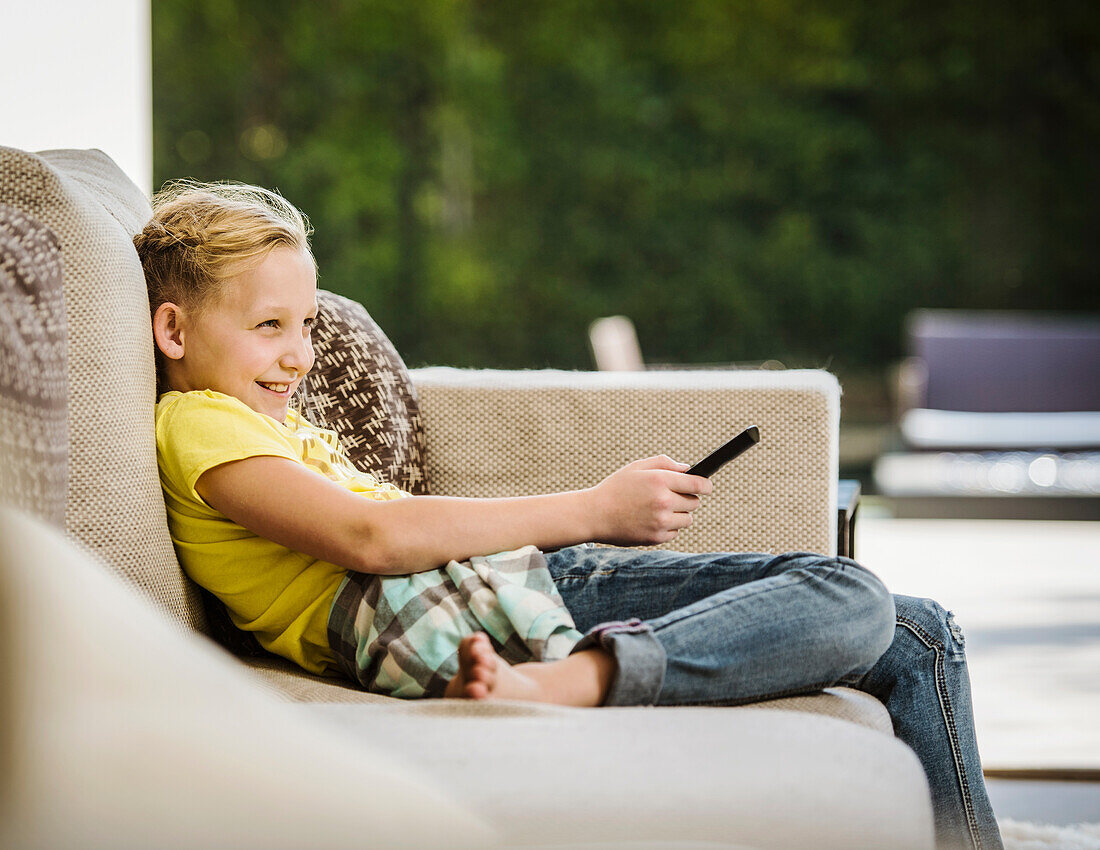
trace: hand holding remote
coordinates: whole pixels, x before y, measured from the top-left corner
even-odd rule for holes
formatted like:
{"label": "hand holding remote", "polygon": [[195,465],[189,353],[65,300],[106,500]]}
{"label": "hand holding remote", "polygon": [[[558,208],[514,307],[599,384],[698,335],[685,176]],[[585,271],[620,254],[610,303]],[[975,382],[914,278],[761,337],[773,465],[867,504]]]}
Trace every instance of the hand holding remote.
{"label": "hand holding remote", "polygon": [[587,513],[593,523],[591,539],[616,545],[651,545],[668,543],[681,530],[691,525],[692,513],[700,506],[700,498],[713,490],[710,482],[684,475],[687,466],[662,455],[635,461],[620,469],[586,492],[589,503]]}

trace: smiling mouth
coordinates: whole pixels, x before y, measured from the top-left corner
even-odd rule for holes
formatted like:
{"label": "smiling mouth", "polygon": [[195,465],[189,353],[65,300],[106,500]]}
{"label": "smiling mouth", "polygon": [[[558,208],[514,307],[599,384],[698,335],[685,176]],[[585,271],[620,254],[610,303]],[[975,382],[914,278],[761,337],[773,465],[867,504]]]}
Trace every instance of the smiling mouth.
{"label": "smiling mouth", "polygon": [[284,395],[288,393],[290,386],[288,383],[269,383],[257,381],[256,383],[262,388],[270,392],[280,395]]}

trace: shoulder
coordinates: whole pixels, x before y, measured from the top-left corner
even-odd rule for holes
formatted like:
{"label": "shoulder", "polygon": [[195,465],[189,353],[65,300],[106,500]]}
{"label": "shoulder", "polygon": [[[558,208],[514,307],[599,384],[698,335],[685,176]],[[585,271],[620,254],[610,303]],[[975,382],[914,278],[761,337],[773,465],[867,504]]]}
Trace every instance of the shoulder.
{"label": "shoulder", "polygon": [[206,390],[183,393],[175,392],[166,393],[158,400],[155,418],[155,432],[158,461],[163,471],[176,472],[190,482],[208,468],[232,460],[258,455],[279,456],[298,461],[300,457],[284,426],[269,417],[254,411],[238,399],[221,393]]}
{"label": "shoulder", "polygon": [[283,427],[274,420],[253,410],[238,399],[215,391],[203,390],[183,393],[174,391],[163,394],[158,401],[155,410],[155,424],[158,440],[164,435],[176,432],[192,437],[205,431],[212,430],[230,434],[240,432],[279,435]]}
{"label": "shoulder", "polygon": [[210,390],[184,392],[172,391],[162,394],[157,401],[155,417],[159,421],[165,418],[210,414],[215,415],[235,415],[247,418],[261,416],[238,399],[222,393]]}
{"label": "shoulder", "polygon": [[207,471],[225,463],[261,456],[281,457],[301,464],[302,459],[285,426],[253,410],[236,398],[212,391],[205,390],[184,393],[172,392],[164,394],[157,402],[155,428],[157,458],[162,484],[166,491],[189,503],[203,503],[195,488],[198,479]]}

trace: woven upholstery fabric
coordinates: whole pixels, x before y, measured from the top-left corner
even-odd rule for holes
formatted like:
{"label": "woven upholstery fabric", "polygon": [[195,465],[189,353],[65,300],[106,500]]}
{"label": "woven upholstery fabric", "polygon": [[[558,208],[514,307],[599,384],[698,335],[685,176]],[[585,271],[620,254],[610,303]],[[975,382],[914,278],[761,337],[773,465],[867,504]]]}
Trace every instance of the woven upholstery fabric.
{"label": "woven upholstery fabric", "polygon": [[336,431],[351,460],[361,469],[416,495],[427,493],[421,420],[415,391],[399,353],[361,304],[320,289],[318,293],[319,314],[312,333],[317,362],[303,383],[306,417]]}
{"label": "woven upholstery fabric", "polygon": [[413,703],[364,691],[348,679],[316,676],[305,672],[287,660],[269,654],[265,657],[250,658],[243,661],[261,684],[284,701],[293,702],[306,702],[412,705]]}
{"label": "woven upholstery fabric", "polygon": [[67,406],[66,328],[62,284],[61,247],[52,230],[10,206],[0,203],[0,423],[0,456],[3,470],[0,480],[0,502],[15,505],[60,527],[64,525],[69,445]]}
{"label": "woven upholstery fabric", "polygon": [[185,625],[201,629],[203,620],[197,594],[180,569],[169,536],[157,470],[153,426],[155,379],[148,299],[143,273],[131,240],[152,214],[148,200],[111,160],[100,151],[50,151],[38,155],[0,147],[0,202],[12,205],[52,229],[60,241],[64,265],[64,295],[68,334],[69,431],[71,440],[65,529]]}
{"label": "woven upholstery fabric", "polygon": [[832,687],[818,694],[783,698],[739,706],[745,709],[771,709],[789,711],[800,711],[828,716],[865,726],[893,737],[894,733],[891,719],[884,705],[874,697],[856,689],[843,687]]}
{"label": "woven upholstery fabric", "polygon": [[839,421],[839,386],[832,375],[818,370],[603,373],[544,371],[509,372],[432,368],[412,371],[424,422],[431,490],[437,494],[491,497],[555,492],[590,486],[631,460],[662,453],[688,463],[697,461],[750,424],[760,426],[762,442],[714,476],[715,489],[694,516],[694,526],[682,532],[667,548],[683,551],[805,551],[829,554],[836,552],[835,512]]}
{"label": "woven upholstery fabric", "polygon": [[669,709],[615,707],[595,710],[563,708],[511,716],[471,711],[458,717],[443,713],[437,703],[414,706],[313,706],[302,714],[330,718],[350,740],[361,736],[436,778],[500,830],[508,847],[663,848],[773,848],[931,850],[934,844],[931,806],[923,769],[913,752],[901,742],[874,730],[832,718],[785,711],[699,707]]}
{"label": "woven upholstery fabric", "polygon": [[[321,677],[303,673],[294,665],[282,659],[271,656],[263,659],[249,659],[245,663],[262,684],[285,701],[307,703],[343,703],[388,705],[409,713],[468,717],[503,716],[554,716],[560,709],[555,706],[534,703],[486,702],[453,699],[404,701],[359,690],[349,681]],[[734,713],[760,709],[797,711],[841,719],[879,731],[893,737],[892,725],[885,707],[875,698],[854,689],[838,687],[827,689],[819,694],[783,698],[722,709]],[[665,707],[656,710],[663,712],[677,710]]]}

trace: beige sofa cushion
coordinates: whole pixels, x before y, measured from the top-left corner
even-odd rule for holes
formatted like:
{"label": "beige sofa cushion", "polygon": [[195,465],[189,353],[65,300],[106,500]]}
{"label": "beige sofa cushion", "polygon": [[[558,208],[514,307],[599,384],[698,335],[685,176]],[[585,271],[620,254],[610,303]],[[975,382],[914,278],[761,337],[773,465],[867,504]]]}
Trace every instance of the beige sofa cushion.
{"label": "beige sofa cushion", "polygon": [[52,528],[7,508],[0,509],[0,662],[0,846],[7,848],[255,848],[259,850],[356,847],[496,847],[493,829],[456,802],[452,794],[396,756],[382,752],[366,738],[335,732],[281,704],[253,685],[234,660],[198,636],[185,634]]}
{"label": "beige sofa cushion", "polygon": [[555,371],[462,370],[437,367],[411,370],[419,398],[428,448],[428,472],[434,494],[485,497],[553,492],[590,486],[632,459],[663,453],[692,464],[751,424],[761,427],[761,442],[714,477],[715,492],[707,497],[690,527],[667,546],[680,551],[806,551],[835,554],[840,389],[835,377],[821,370],[770,370],[607,373]]}
{"label": "beige sofa cushion", "polygon": [[[306,703],[389,705],[398,711],[397,706],[405,705],[414,711],[422,711],[420,702],[407,702],[362,691],[346,679],[324,678],[303,673],[288,661],[270,655],[265,658],[248,659],[246,663],[259,682],[282,700]],[[893,737],[892,722],[883,704],[868,694],[847,687],[834,687],[817,694],[783,698],[733,707],[721,707],[729,724],[738,723],[743,713],[761,710],[805,713],[843,720]],[[431,701],[433,716],[478,717],[484,718],[512,716],[520,709],[536,713],[545,707],[512,703],[475,702],[449,699]],[[672,707],[662,707],[655,710],[662,713],[680,711]],[[607,708],[589,709],[603,713]],[[552,713],[554,709],[544,708]]]}
{"label": "beige sofa cushion", "polygon": [[426,700],[411,706],[309,706],[308,717],[326,716],[346,734],[366,739],[439,777],[466,805],[501,829],[508,847],[593,848],[597,847],[690,848],[697,847],[810,848],[824,850],[932,848],[932,820],[925,774],[914,753],[898,740],[860,726],[827,717],[774,710],[765,705],[750,710],[706,707],[578,709],[512,704],[490,714]]}
{"label": "beige sofa cushion", "polygon": [[0,424],[0,456],[5,458],[0,480],[0,502],[16,505],[57,525],[64,525],[69,443],[67,413],[68,387],[66,377],[66,330],[62,284],[61,246],[49,228],[14,208],[0,202]]}
{"label": "beige sofa cushion", "polygon": [[0,202],[12,205],[51,228],[60,240],[64,264],[64,292],[68,331],[69,429],[71,442],[66,521],[67,531],[145,592],[181,624],[200,629],[203,620],[197,594],[180,569],[168,534],[157,469],[153,433],[155,382],[148,300],[144,277],[131,239],[152,213],[147,199],[114,163],[100,151],[50,151],[38,155],[0,147]]}

